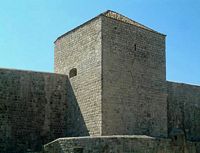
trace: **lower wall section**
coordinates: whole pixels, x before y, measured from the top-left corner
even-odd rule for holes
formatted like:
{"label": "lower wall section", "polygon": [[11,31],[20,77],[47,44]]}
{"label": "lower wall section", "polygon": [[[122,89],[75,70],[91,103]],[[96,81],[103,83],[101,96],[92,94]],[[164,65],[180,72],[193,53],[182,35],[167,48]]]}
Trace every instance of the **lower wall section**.
{"label": "lower wall section", "polygon": [[173,141],[175,140],[165,139],[157,139],[152,137],[142,136],[136,136],[132,135],[134,136],[109,136],[93,137],[61,138],[54,141],[45,145],[44,148],[44,152],[47,153],[199,153],[200,151],[199,149],[200,143],[195,143],[182,141],[178,140],[179,142]]}

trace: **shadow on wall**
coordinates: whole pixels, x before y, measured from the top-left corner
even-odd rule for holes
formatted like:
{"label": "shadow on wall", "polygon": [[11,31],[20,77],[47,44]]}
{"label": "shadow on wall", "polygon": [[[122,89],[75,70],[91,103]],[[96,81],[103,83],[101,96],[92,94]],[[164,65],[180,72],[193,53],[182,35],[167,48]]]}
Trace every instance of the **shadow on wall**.
{"label": "shadow on wall", "polygon": [[61,137],[83,136],[87,136],[88,132],[76,98],[73,89],[69,80],[67,76],[54,74],[33,72],[21,71],[14,70],[0,69],[0,153],[19,153],[34,152],[42,150],[42,145]]}
{"label": "shadow on wall", "polygon": [[89,133],[87,128],[82,114],[78,103],[72,86],[68,77],[67,82],[67,93],[68,109],[66,113],[66,118],[67,122],[66,123],[66,128],[67,130],[65,134],[68,137],[85,136],[89,136]]}

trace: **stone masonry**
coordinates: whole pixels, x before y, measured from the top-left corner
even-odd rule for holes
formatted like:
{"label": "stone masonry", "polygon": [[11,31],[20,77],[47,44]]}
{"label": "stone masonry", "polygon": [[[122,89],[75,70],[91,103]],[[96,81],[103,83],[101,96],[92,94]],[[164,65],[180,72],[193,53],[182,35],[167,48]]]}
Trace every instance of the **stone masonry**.
{"label": "stone masonry", "polygon": [[82,131],[75,131],[79,136],[88,135],[101,135],[101,129],[102,119],[101,108],[102,102],[101,104],[102,96],[102,83],[101,79],[102,73],[101,74],[102,64],[102,60],[101,55],[102,57],[101,48],[101,21],[99,17],[97,20],[94,20],[87,24],[87,26],[83,26],[74,31],[70,32],[63,37],[59,39],[55,42],[55,72],[68,75],[72,68],[77,68],[77,76],[70,78],[70,81],[75,94],[76,99],[74,99],[78,104],[80,108],[82,114],[86,125],[88,130]]}
{"label": "stone masonry", "polygon": [[168,88],[168,125],[169,133],[174,128],[184,129],[183,130],[187,139],[193,141],[200,141],[200,87],[198,86],[191,85],[171,82],[167,82]]}
{"label": "stone masonry", "polygon": [[54,69],[55,73],[49,73],[4,69],[0,69],[0,153],[15,153],[36,152],[40,151],[46,153],[143,153],[200,153],[200,86],[196,86],[166,81],[165,35],[155,31],[116,12],[111,11],[107,11],[57,38],[55,42],[55,60]]}
{"label": "stone masonry", "polygon": [[[65,34],[56,40],[55,45],[55,73],[69,74],[71,68],[76,68],[78,75],[70,79],[73,88],[89,133],[91,135],[136,134],[143,134],[157,136],[167,137],[167,96],[165,84],[166,79],[165,56],[165,35],[143,28],[115,19],[111,12],[107,12],[86,24]],[[125,126],[119,126],[123,124]]]}
{"label": "stone masonry", "polygon": [[124,16],[114,13],[108,12],[103,16],[101,17],[102,23],[102,66],[102,107],[102,135],[115,135],[119,134],[124,135],[140,134],[162,137],[167,137],[167,96],[165,83],[166,81],[165,52],[165,35],[150,31],[146,28],[142,28],[139,26],[127,23],[120,19]]}
{"label": "stone masonry", "polygon": [[65,112],[67,108],[67,96],[66,92],[67,82],[67,77],[59,74],[43,73],[27,71],[23,71],[6,69],[0,69],[0,153],[22,153],[28,150],[33,150],[37,151],[42,149],[42,145],[57,138],[65,136],[63,131],[66,131],[65,118]]}
{"label": "stone masonry", "polygon": [[199,150],[196,150],[196,148],[200,148],[200,143],[189,142],[185,142],[183,141],[178,144],[172,140],[169,139],[155,138],[152,137],[135,135],[129,136],[121,135],[123,136],[103,136],[85,137],[61,138],[54,141],[45,145],[44,148],[45,153],[199,153]]}

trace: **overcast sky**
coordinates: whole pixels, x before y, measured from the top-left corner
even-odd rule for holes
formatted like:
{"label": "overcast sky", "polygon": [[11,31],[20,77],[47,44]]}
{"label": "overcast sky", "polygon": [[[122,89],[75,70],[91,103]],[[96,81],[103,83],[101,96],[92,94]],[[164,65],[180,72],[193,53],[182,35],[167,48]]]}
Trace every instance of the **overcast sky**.
{"label": "overcast sky", "polygon": [[167,80],[182,82],[200,85],[200,0],[0,0],[0,67],[41,71],[48,71],[53,72],[53,60],[54,40],[62,34],[103,12],[109,9],[118,12],[157,31],[167,35],[166,44],[167,68]]}

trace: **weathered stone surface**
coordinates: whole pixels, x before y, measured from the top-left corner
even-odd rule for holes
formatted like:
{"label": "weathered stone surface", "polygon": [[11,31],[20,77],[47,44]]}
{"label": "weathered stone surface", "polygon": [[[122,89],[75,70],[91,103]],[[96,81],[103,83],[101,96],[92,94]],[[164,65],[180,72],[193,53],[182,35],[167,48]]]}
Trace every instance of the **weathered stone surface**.
{"label": "weathered stone surface", "polygon": [[72,77],[70,80],[76,98],[73,100],[78,104],[80,108],[86,129],[81,131],[79,130],[69,133],[69,136],[82,135],[102,135],[125,134],[143,134],[155,136],[167,137],[167,96],[165,84],[166,80],[165,55],[165,36],[133,25],[122,22],[103,15],[92,20],[69,32],[55,41],[55,72],[69,75],[71,69],[77,68],[77,76]]}
{"label": "weathered stone surface", "polygon": [[67,109],[67,95],[66,91],[67,85],[67,76],[55,74],[47,73],[43,73],[27,71],[23,71],[4,69],[0,69],[0,152],[5,153],[22,153],[28,151],[26,150],[33,151],[41,150],[42,145],[57,138],[65,136],[64,134],[66,130],[65,115],[64,113]]}
{"label": "weathered stone surface", "polygon": [[193,141],[200,141],[200,86],[197,86],[185,84],[181,83],[167,82],[168,88],[168,96],[167,100],[168,102],[168,126],[169,132],[174,128],[178,128],[183,130],[186,136],[186,139]]}
{"label": "weathered stone surface", "polygon": [[[101,22],[100,18],[96,18],[96,19],[66,34],[55,42],[55,72],[58,73],[69,75],[71,69],[76,68],[77,70],[77,76],[70,78],[71,86],[74,92],[74,97],[68,102],[77,104],[80,108],[81,114],[80,118],[84,118],[84,122],[83,122],[77,126],[77,123],[79,123],[79,116],[72,116],[77,113],[71,112],[71,122],[68,123],[75,129],[68,131],[68,136],[76,136],[97,135],[101,135],[101,120],[102,116],[101,111],[102,87],[101,74],[101,59],[102,61],[101,52]],[[68,111],[71,111],[70,107]]]}
{"label": "weathered stone surface", "polygon": [[165,51],[165,36],[127,23],[120,20],[115,20],[115,19],[102,16],[102,59],[103,63],[102,70],[103,75],[102,82],[102,135],[114,135],[119,134],[130,135],[134,134],[155,136],[160,137],[167,137],[167,100],[166,102],[167,95],[165,83],[166,82]]}
{"label": "weathered stone surface", "polygon": [[136,136],[132,135],[134,136],[109,136],[93,137],[89,137],[67,138],[61,138],[54,141],[45,145],[44,148],[44,152],[47,153],[198,153],[198,151],[196,147],[197,144],[188,142],[184,142],[184,146],[183,144],[179,145],[175,145],[173,141],[169,139],[156,139],[152,137],[142,136]]}

